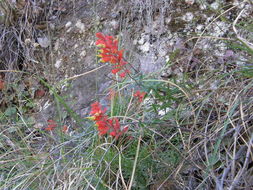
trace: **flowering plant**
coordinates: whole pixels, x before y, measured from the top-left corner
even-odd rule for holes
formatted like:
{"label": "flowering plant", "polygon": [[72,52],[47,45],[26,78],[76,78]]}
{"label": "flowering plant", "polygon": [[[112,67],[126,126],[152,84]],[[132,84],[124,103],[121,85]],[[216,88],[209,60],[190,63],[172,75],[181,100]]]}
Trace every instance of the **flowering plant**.
{"label": "flowering plant", "polygon": [[[46,131],[51,131],[55,130],[58,126],[57,122],[51,119],[50,118],[47,122],[48,124],[45,128]],[[68,126],[64,125],[63,127],[62,125],[62,132],[66,133],[68,130]]]}
{"label": "flowering plant", "polygon": [[96,41],[96,45],[100,48],[99,52],[100,52],[97,56],[101,58],[101,62],[107,62],[112,64],[113,65],[113,69],[110,71],[114,74],[120,73],[119,74],[119,75],[122,79],[123,78],[130,72],[127,68],[126,70],[126,66],[128,63],[124,60],[123,56],[124,50],[119,50],[118,47],[118,40],[111,36],[108,36],[101,33],[97,33],[96,36],[99,39]]}
{"label": "flowering plant", "polygon": [[138,98],[138,101],[141,102],[142,102],[146,94],[146,92],[142,92],[139,90],[138,90],[134,93],[134,97]]}
{"label": "flowering plant", "polygon": [[118,119],[119,118],[107,118],[109,117],[105,114],[106,110],[107,109],[102,109],[102,107],[99,102],[96,102],[91,105],[91,111],[90,113],[92,117],[89,118],[93,120],[94,120],[96,124],[99,134],[99,135],[103,136],[102,135],[108,134],[111,136],[116,138],[117,139],[121,136],[126,132],[128,131],[128,127],[124,127],[122,130]]}

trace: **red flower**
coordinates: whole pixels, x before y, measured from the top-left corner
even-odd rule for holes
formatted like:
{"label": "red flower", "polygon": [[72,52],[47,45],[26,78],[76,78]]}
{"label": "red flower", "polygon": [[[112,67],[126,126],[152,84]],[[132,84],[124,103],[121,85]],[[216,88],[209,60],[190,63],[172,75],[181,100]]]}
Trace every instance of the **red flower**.
{"label": "red flower", "polygon": [[125,133],[128,129],[128,127],[125,127],[122,131],[120,125],[118,118],[115,118],[109,119],[107,115],[105,115],[106,109],[102,109],[102,107],[99,102],[96,102],[91,105],[91,112],[90,112],[96,124],[99,135],[103,135],[108,134],[117,139],[118,138]]}
{"label": "red flower", "polygon": [[146,92],[140,92],[139,90],[135,92],[134,97],[137,97],[139,102],[142,102],[146,94]]}
{"label": "red flower", "polygon": [[118,42],[116,38],[115,40],[115,38],[111,36],[107,36],[101,33],[97,33],[96,36],[99,39],[96,41],[96,45],[102,47],[104,48],[102,49],[109,50],[113,53],[118,51]]}
{"label": "red flower", "polygon": [[111,72],[114,74],[116,74],[121,71],[123,70],[123,72],[120,73],[120,77],[123,78],[124,78],[129,71],[130,70],[127,70],[128,72],[124,71],[125,70],[124,68],[127,63],[127,62],[123,60],[123,58],[124,50],[118,50],[118,40],[111,36],[107,36],[101,33],[97,33],[96,36],[99,39],[96,41],[96,45],[100,48],[98,57],[101,57],[101,62],[108,62],[114,65],[113,67],[114,67]]}
{"label": "red flower", "polygon": [[120,125],[118,118],[113,118],[109,120],[109,122],[111,129],[110,135],[113,137],[115,137],[117,139],[121,136],[126,132],[127,132],[128,128],[129,127],[125,127],[122,131]]}
{"label": "red flower", "polygon": [[[47,131],[51,131],[55,130],[55,128],[59,126],[57,125],[56,121],[49,119],[51,120],[46,121],[48,122],[48,126],[44,129]],[[68,126],[64,125],[62,128],[62,132],[67,133],[68,129]]]}
{"label": "red flower", "polygon": [[117,69],[112,69],[111,73],[112,72],[114,74],[118,73],[120,70],[120,68],[115,68]]}
{"label": "red flower", "polygon": [[91,110],[90,114],[95,118],[92,118],[96,121],[98,121],[105,117],[108,117],[103,114],[106,112],[106,108],[102,109],[102,107],[99,102],[96,102],[91,105]]}
{"label": "red flower", "polygon": [[126,69],[126,70],[119,74],[120,77],[123,78],[127,75],[126,74],[130,73],[130,71]]}
{"label": "red flower", "polygon": [[62,132],[67,133],[68,130],[68,126],[66,125],[64,125],[62,129]]}
{"label": "red flower", "polygon": [[99,135],[104,135],[109,131],[109,127],[107,123],[107,120],[99,120],[101,121],[97,121],[96,124],[98,127]]}
{"label": "red flower", "polygon": [[48,120],[47,123],[48,121],[48,125],[45,129],[45,130],[50,131],[54,130],[57,126],[57,123],[53,120]]}

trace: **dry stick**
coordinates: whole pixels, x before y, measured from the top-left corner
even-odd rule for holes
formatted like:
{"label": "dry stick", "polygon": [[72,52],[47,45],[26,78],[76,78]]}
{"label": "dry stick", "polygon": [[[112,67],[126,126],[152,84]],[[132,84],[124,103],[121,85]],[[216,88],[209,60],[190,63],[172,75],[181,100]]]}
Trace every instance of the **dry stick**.
{"label": "dry stick", "polygon": [[82,76],[89,74],[106,66],[108,65],[103,65],[99,67],[86,72],[81,74],[70,77],[63,80],[58,83],[60,83],[75,79]]}
{"label": "dry stick", "polygon": [[250,49],[253,51],[253,44],[249,42],[240,36],[239,37],[238,32],[235,26],[236,25],[238,21],[245,9],[242,9],[236,18],[233,23],[233,29],[236,35],[237,39],[245,45]]}
{"label": "dry stick", "polygon": [[211,39],[222,40],[234,41],[234,39],[228,38],[219,37],[211,36],[195,36],[197,37],[193,37],[185,41],[184,44],[185,44],[190,41],[196,39],[204,38],[209,39],[207,38]]}
{"label": "dry stick", "polygon": [[139,154],[140,148],[141,136],[140,134],[138,141],[138,143],[135,157],[134,164],[133,168],[130,182],[127,190],[131,190],[131,185],[132,187],[134,177],[137,164],[137,162]]}
{"label": "dry stick", "polygon": [[0,70],[0,73],[5,72],[9,72],[20,73],[24,73],[26,72],[15,70]]}

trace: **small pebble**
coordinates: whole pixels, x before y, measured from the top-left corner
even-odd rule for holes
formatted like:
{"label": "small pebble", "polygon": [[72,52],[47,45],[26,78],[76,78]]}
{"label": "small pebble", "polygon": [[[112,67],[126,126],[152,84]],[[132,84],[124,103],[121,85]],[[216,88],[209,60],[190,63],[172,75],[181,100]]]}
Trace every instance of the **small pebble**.
{"label": "small pebble", "polygon": [[69,20],[65,25],[66,28],[69,28],[72,24],[71,20],[70,22]]}
{"label": "small pebble", "polygon": [[60,59],[61,60],[57,60],[54,66],[58,69],[59,69],[62,64],[62,60]]}

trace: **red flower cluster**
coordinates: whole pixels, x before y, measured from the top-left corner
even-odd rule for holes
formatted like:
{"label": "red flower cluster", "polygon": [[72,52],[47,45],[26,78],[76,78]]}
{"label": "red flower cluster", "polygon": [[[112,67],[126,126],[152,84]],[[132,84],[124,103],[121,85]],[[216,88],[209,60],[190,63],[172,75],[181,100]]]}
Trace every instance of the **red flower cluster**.
{"label": "red flower cluster", "polygon": [[[56,122],[53,120],[48,120],[47,123],[48,121],[48,126],[44,129],[47,131],[52,131],[58,126]],[[62,132],[66,133],[68,129],[68,128],[65,124],[62,128]]]}
{"label": "red flower cluster", "polygon": [[96,102],[91,105],[91,110],[90,114],[92,115],[91,119],[95,121],[98,128],[99,135],[103,135],[108,134],[117,139],[118,138],[126,132],[127,132],[128,128],[129,127],[124,127],[124,129],[122,131],[120,125],[118,118],[115,118],[109,119],[107,115],[105,114],[106,110],[107,109],[102,109],[102,107],[99,102]]}
{"label": "red flower cluster", "polygon": [[126,75],[126,74],[130,72],[129,70],[124,67],[128,64],[126,63],[128,62],[124,61],[123,56],[124,50],[118,50],[118,40],[116,39],[112,36],[107,36],[101,33],[97,33],[96,36],[99,39],[96,41],[96,45],[100,48],[98,57],[101,57],[101,62],[108,62],[112,64],[113,66],[112,73],[115,74],[119,73],[120,78],[124,78]]}
{"label": "red flower cluster", "polygon": [[135,92],[134,97],[137,97],[139,102],[142,102],[144,98],[144,97],[146,94],[146,92],[140,92],[139,90]]}
{"label": "red flower cluster", "polygon": [[53,120],[48,120],[47,123],[48,121],[48,125],[45,129],[45,130],[50,131],[54,130],[57,126],[57,123]]}

